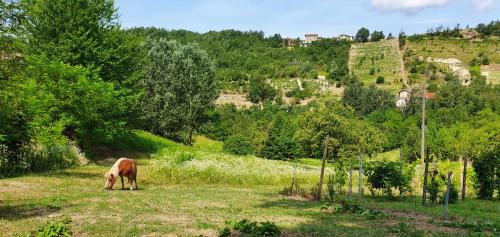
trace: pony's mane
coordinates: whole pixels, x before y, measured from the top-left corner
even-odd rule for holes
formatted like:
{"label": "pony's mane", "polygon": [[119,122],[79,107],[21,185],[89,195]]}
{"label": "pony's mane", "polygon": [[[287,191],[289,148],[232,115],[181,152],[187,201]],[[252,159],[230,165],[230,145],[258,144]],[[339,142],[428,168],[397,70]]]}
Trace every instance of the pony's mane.
{"label": "pony's mane", "polygon": [[104,178],[108,178],[112,173],[116,178],[119,174],[119,167],[120,163],[124,160],[126,160],[126,158],[121,158],[117,160],[108,172],[104,175],[106,177]]}

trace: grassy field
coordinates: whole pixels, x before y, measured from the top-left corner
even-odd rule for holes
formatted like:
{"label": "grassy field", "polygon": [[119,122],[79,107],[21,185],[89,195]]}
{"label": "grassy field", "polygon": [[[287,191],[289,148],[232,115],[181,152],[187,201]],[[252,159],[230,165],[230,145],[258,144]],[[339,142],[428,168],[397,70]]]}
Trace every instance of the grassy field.
{"label": "grassy field", "polygon": [[[418,198],[410,197],[403,199],[365,196],[358,202],[361,207],[380,210],[382,214],[373,218],[361,213],[335,213],[332,208],[321,209],[323,202],[314,202],[303,198],[282,196],[277,193],[290,183],[292,168],[296,166],[301,185],[305,188],[313,186],[317,180],[319,160],[303,159],[295,164],[284,162],[263,160],[255,157],[235,157],[221,152],[221,143],[198,137],[194,147],[188,147],[142,132],[136,132],[134,137],[100,153],[101,160],[95,164],[58,171],[0,180],[0,220],[1,236],[21,235],[40,228],[50,221],[72,220],[68,225],[76,236],[218,236],[218,231],[225,226],[226,221],[244,219],[275,222],[282,230],[282,236],[420,236],[493,235],[491,231],[476,232],[470,227],[500,225],[500,207],[498,201],[481,201],[471,198],[462,203],[451,205],[452,222],[445,222],[442,216],[442,206],[422,207]],[[136,191],[105,191],[103,174],[110,168],[113,159],[125,155],[139,160],[138,184],[140,189]],[[392,152],[381,156],[394,157],[396,153]],[[346,199],[344,195],[338,195],[336,199]]]}
{"label": "grassy field", "polygon": [[351,49],[350,58],[350,70],[362,80],[366,85],[375,84],[378,77],[384,77],[385,83],[376,85],[379,87],[388,90],[395,91],[400,90],[402,86],[401,63],[401,55],[398,48],[397,41],[391,40],[383,40],[378,42],[371,42],[354,44]]}
{"label": "grassy field", "polygon": [[454,58],[458,59],[467,65],[472,60],[477,57],[480,52],[485,52],[490,60],[491,63],[500,63],[500,45],[498,40],[483,40],[478,42],[461,39],[447,39],[435,38],[433,39],[430,38],[416,41],[408,41],[406,46],[417,54],[418,56],[438,58]]}

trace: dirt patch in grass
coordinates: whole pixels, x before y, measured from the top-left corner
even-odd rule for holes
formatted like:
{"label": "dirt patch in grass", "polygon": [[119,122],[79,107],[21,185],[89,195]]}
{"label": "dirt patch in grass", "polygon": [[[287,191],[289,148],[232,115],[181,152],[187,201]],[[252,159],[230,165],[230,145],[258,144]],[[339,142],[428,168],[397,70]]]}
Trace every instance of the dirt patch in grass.
{"label": "dirt patch in grass", "polygon": [[220,95],[218,99],[214,102],[218,105],[231,104],[233,104],[238,108],[250,107],[254,104],[245,97],[247,96],[238,93],[232,92],[227,92],[220,94]]}
{"label": "dirt patch in grass", "polygon": [[25,182],[12,180],[13,181],[11,181],[7,183],[1,183],[0,186],[0,194],[5,193],[19,191],[27,190],[31,187],[30,186],[29,184]]}

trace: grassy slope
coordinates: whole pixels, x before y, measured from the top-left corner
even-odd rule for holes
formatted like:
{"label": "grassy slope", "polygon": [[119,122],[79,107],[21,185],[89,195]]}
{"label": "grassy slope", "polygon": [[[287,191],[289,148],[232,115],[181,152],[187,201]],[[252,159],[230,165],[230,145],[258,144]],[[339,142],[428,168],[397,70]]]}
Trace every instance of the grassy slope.
{"label": "grassy slope", "polygon": [[[218,159],[221,163],[231,160],[250,160],[251,167],[258,173],[265,174],[260,170],[266,165],[291,167],[281,162],[267,161],[252,157],[233,157],[224,155],[220,151],[222,145],[199,137],[193,149],[140,131],[133,139],[120,145],[125,148],[144,151],[131,153],[123,150],[115,153],[120,155],[133,154],[139,159],[138,191],[103,191],[104,180],[102,176],[109,168],[109,164],[83,166],[61,171],[0,180],[0,226],[3,237],[34,230],[49,221],[57,221],[67,217],[72,219],[71,227],[77,236],[137,236],[141,235],[154,236],[173,234],[181,236],[216,236],[218,229],[223,227],[226,220],[238,220],[244,218],[259,221],[271,220],[277,223],[288,235],[307,236],[330,236],[334,235],[349,236],[385,236],[391,233],[403,222],[423,233],[431,233],[439,235],[454,234],[465,234],[465,230],[441,227],[439,223],[442,210],[441,206],[421,207],[417,198],[409,198],[403,201],[393,201],[383,198],[364,198],[361,205],[385,209],[390,215],[370,221],[358,214],[333,214],[328,211],[320,211],[321,203],[281,197],[276,193],[287,184],[271,180],[269,185],[252,185],[250,181],[243,179],[244,185],[227,180],[226,184],[215,178],[216,184],[210,184],[206,181],[194,184],[195,178],[179,182],[165,179],[163,168],[159,170],[155,167],[169,159],[178,159],[175,153],[186,152],[195,154],[195,158],[186,161],[184,157],[179,164],[182,168],[184,163],[196,162],[204,158],[198,156],[208,154],[208,159]],[[496,202],[479,201],[471,199],[460,205],[452,205],[450,211],[457,218],[466,218],[470,220],[484,220],[500,223],[500,205]],[[308,167],[316,167],[318,163],[310,160],[304,160]],[[236,167],[241,168],[241,173],[250,173],[236,161]],[[148,159],[144,152],[152,152],[154,159]],[[176,174],[180,177],[191,177],[180,174]],[[235,177],[231,174],[222,178]],[[112,152],[105,157],[114,156]],[[300,166],[307,173],[307,168]],[[180,172],[187,171],[183,167]],[[316,175],[318,169],[313,169]]]}
{"label": "grassy slope", "polygon": [[[375,84],[377,77],[381,76],[385,78],[385,83],[377,86],[385,89],[395,91],[400,90],[402,85],[401,78],[401,69],[400,58],[401,56],[396,41],[392,40],[381,40],[383,41],[375,42],[359,43],[354,45],[351,52],[350,64],[351,66],[351,71],[356,75],[366,84]],[[370,75],[369,72],[372,67],[375,70],[380,69],[374,75]],[[384,58],[380,58],[382,54]],[[372,58],[374,59],[372,63]]]}
{"label": "grassy slope", "polygon": [[500,40],[485,40],[478,42],[471,41],[463,39],[444,39],[436,38],[434,39],[426,39],[418,41],[407,41],[407,47],[414,51],[418,56],[438,58],[456,58],[467,64],[473,59],[478,56],[479,52],[484,52],[489,55],[490,63],[500,63],[500,52],[493,53],[500,48]]}

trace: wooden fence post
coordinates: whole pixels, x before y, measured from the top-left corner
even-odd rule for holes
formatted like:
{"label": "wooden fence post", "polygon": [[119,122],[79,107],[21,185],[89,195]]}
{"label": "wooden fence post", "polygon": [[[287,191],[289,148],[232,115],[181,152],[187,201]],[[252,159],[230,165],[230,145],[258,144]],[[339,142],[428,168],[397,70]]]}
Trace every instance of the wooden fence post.
{"label": "wooden fence post", "polygon": [[445,198],[445,202],[444,215],[445,219],[448,219],[449,212],[448,211],[449,200],[451,185],[451,181],[452,171],[448,172],[447,181],[447,189]]}

